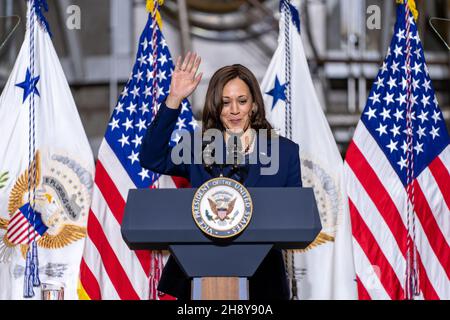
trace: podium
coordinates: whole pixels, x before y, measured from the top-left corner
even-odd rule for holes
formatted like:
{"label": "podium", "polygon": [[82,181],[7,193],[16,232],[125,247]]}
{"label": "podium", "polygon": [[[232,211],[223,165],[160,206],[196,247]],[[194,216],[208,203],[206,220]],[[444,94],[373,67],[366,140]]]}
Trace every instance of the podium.
{"label": "podium", "polygon": [[271,248],[288,249],[304,249],[314,240],[321,230],[321,223],[312,188],[248,188],[253,202],[253,215],[248,227],[241,233],[232,239],[217,239],[206,235],[197,226],[192,216],[192,201],[197,188],[186,189],[133,189],[129,191],[121,228],[123,239],[131,250],[169,250],[187,276],[193,279],[192,300],[248,300],[248,283],[247,278],[253,275]]}

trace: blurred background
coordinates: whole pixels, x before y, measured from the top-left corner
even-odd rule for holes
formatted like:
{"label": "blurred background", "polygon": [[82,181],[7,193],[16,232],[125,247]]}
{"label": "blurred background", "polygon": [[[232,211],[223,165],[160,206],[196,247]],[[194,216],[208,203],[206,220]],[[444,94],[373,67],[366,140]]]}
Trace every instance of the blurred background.
{"label": "blurred background", "polygon": [[[391,40],[395,21],[395,0],[291,0],[300,10],[302,37],[316,90],[341,152],[344,155],[366,101],[368,94]],[[49,8],[47,16],[53,35],[53,41],[68,80],[84,126],[95,155],[105,132],[111,111],[115,106],[118,97],[131,72],[135,57],[139,37],[148,18],[145,0],[48,0]],[[200,120],[207,84],[214,71],[225,65],[240,63],[249,67],[261,81],[276,47],[278,35],[279,0],[165,0],[161,12],[163,23],[163,31],[173,58],[189,50],[199,53],[203,60],[201,69],[204,73],[201,85],[190,99],[196,116]],[[418,26],[430,74],[448,129],[450,125],[450,52],[429,23],[430,18],[450,18],[450,0],[416,0],[419,15]],[[24,39],[26,15],[26,0],[0,0],[0,46],[18,23],[18,17],[4,18],[15,15],[20,17],[20,24],[0,50],[0,91],[4,87]],[[366,11],[370,5],[377,5],[381,10],[381,28],[372,30],[367,29],[366,21],[370,14]],[[434,27],[446,42],[450,43],[450,24],[442,20],[433,20]],[[79,29],[71,30],[65,26],[72,13],[73,5],[79,6],[81,23]]]}

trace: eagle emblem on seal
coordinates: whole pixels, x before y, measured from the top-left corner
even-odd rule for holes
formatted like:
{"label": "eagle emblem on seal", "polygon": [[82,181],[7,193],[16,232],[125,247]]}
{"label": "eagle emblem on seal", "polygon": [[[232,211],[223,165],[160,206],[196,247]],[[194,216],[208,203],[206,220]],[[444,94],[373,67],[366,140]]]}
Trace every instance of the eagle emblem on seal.
{"label": "eagle emblem on seal", "polygon": [[229,215],[233,212],[234,206],[235,206],[236,198],[232,199],[233,200],[223,199],[225,198],[214,200],[208,197],[208,201],[212,211],[215,216],[213,216],[214,221],[215,220],[220,219],[222,222],[226,219],[230,219]]}
{"label": "eagle emblem on seal", "polygon": [[[39,151],[37,151],[31,167],[35,168],[36,172],[36,183],[31,182],[31,189],[36,189],[35,198],[34,215],[33,219],[43,223],[41,230],[45,230],[36,242],[38,246],[47,249],[59,249],[69,245],[85,237],[86,235],[86,228],[75,224],[68,223],[67,215],[65,208],[60,199],[51,188],[39,183],[42,179],[40,156]],[[0,228],[7,231],[0,240],[0,262],[7,262],[14,251],[15,247],[20,246],[21,253],[24,258],[28,249],[29,241],[13,241],[8,237],[19,227],[14,223],[18,212],[25,207],[29,207],[28,192],[28,183],[29,170],[27,169],[19,176],[11,190],[8,205],[9,219],[0,218]]]}

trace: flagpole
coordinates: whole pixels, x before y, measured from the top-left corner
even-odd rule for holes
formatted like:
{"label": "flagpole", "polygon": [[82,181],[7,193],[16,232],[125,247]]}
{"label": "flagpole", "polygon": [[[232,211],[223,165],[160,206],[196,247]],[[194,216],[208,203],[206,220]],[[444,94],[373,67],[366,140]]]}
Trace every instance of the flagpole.
{"label": "flagpole", "polygon": [[[35,237],[35,233],[31,234],[31,226],[36,230],[35,210],[34,212],[35,202],[36,180],[35,136],[35,90],[31,89],[29,101],[29,125],[28,130],[29,136],[28,175],[28,204],[29,202],[28,213],[30,218],[32,214],[31,222],[28,226],[28,233],[27,238],[28,250],[26,256],[26,268],[24,278],[24,297],[29,298],[34,297],[34,292],[33,287],[40,285],[37,255],[37,251]],[[29,71],[32,82],[35,74],[35,23],[36,19],[35,8],[35,0],[29,0],[29,24],[28,28],[29,32],[29,66],[30,64]]]}
{"label": "flagpole", "polygon": [[410,13],[409,0],[404,0],[405,12],[406,34],[406,62],[407,84],[407,115],[406,119],[407,137],[407,143],[408,147],[407,152],[407,232],[406,278],[406,282],[405,291],[406,299],[411,300],[416,296],[419,295],[418,276],[418,272],[416,256],[417,254],[416,250],[415,219],[415,201],[414,178],[414,153],[413,146],[414,142],[413,135],[412,108],[411,68],[410,64],[411,60]]}
{"label": "flagpole", "polygon": [[[158,104],[157,97],[158,91],[157,87],[158,83],[156,75],[157,73],[157,59],[158,55],[157,48],[157,34],[156,29],[158,25],[157,15],[159,8],[159,0],[149,0],[153,2],[153,5],[151,9],[152,29],[152,45],[151,50],[153,66],[152,65],[153,77],[153,86],[152,101],[153,109],[152,107],[153,117],[154,117],[158,111],[157,104]],[[150,294],[149,298],[152,300],[158,300],[158,292],[157,287],[161,276],[162,268],[162,252],[158,250],[152,250],[150,257],[151,261],[150,266]],[[155,179],[156,181],[159,179]]]}

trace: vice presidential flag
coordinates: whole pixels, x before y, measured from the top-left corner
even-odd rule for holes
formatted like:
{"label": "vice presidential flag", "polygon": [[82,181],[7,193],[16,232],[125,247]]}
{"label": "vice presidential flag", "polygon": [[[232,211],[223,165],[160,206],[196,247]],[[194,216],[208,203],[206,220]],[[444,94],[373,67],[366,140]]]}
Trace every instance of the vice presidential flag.
{"label": "vice presidential flag", "polygon": [[[174,67],[166,41],[161,31],[158,8],[153,5],[154,1],[149,1],[150,16],[140,37],[136,60],[130,77],[122,93],[112,114],[98,155],[92,204],[88,224],[88,235],[81,265],[80,290],[80,299],[141,299],[145,300],[162,298],[158,293],[156,288],[163,265],[162,254],[157,251],[150,252],[145,250],[135,251],[130,250],[122,238],[120,229],[129,188],[182,187],[184,183],[181,178],[162,176],[141,167],[139,161],[139,153],[143,138],[161,103],[167,97],[172,72]],[[194,130],[197,126],[189,104],[185,99],[177,125],[177,130]],[[174,133],[174,144],[178,138]]]}
{"label": "vice presidential flag", "polygon": [[[0,299],[21,299],[25,296],[36,299],[41,299],[39,282],[58,282],[65,286],[64,295],[66,299],[77,299],[77,285],[80,262],[86,234],[86,223],[91,200],[94,167],[93,156],[66,79],[49,35],[49,28],[42,13],[42,7],[46,1],[28,1],[28,16],[25,38],[13,69],[0,98],[0,124],[2,135],[0,142]],[[26,260],[27,252],[33,257],[34,272],[30,275]]]}
{"label": "vice presidential flag", "polygon": [[342,176],[343,172],[343,161],[339,152],[331,131],[321,107],[314,88],[304,51],[300,33],[300,22],[298,10],[287,1],[281,0],[280,5],[281,15],[278,45],[261,85],[268,119],[279,133],[299,144],[303,187],[313,187],[323,228],[319,236],[305,252],[295,252],[293,261],[286,259],[289,276],[292,280],[293,293],[299,299],[356,299],[356,291],[351,242],[351,233]]}
{"label": "vice presidential flag", "polygon": [[450,293],[450,173],[450,156],[449,135],[432,86],[416,24],[408,6],[400,4],[397,9],[397,19],[390,47],[372,88],[367,103],[347,152],[345,163],[345,172],[351,218],[359,299],[450,299]]}

